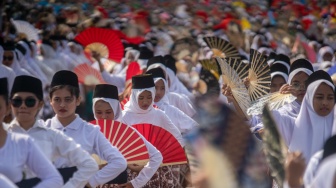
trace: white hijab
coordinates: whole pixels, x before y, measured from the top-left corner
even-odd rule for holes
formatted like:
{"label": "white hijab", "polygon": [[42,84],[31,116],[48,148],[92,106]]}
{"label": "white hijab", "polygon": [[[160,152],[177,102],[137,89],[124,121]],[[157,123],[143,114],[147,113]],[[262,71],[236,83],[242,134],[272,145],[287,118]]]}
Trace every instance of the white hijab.
{"label": "white hijab", "polygon": [[325,142],[332,134],[332,130],[334,117],[334,109],[326,116],[324,117],[317,115],[313,107],[313,101],[314,95],[317,89],[320,84],[324,83],[330,86],[334,91],[335,86],[327,80],[317,80],[309,85],[301,107],[300,113],[295,121],[295,125],[293,133],[292,138],[289,145],[289,151],[296,151],[298,150],[302,152],[304,156],[307,164],[313,154],[322,149]]}
{"label": "white hijab", "polygon": [[[93,113],[94,111],[94,107],[97,101],[101,100],[105,102],[109,103],[109,104],[113,111],[114,115],[114,120],[119,121],[122,115],[122,111],[121,109],[120,102],[118,100],[110,98],[106,98],[100,97],[102,98],[93,98],[93,104],[92,109],[93,107]],[[94,112],[94,117],[97,121],[97,118]]]}
{"label": "white hijab", "polygon": [[298,68],[294,70],[289,74],[287,83],[290,84],[291,84],[291,82],[294,76],[300,72],[303,72],[307,74],[308,76],[312,74],[313,72],[311,70],[304,68]]}
{"label": "white hijab", "polygon": [[167,95],[168,91],[168,85],[165,79],[161,78],[154,78],[154,83],[156,83],[160,80],[162,80],[165,86],[165,94],[160,101],[155,103],[160,109],[164,106],[167,105],[169,105],[169,100]]}
{"label": "white hijab", "polygon": [[[152,110],[154,107],[153,108],[155,93],[155,87],[150,87],[152,88],[134,89],[132,89],[130,97],[130,100],[125,104],[124,109],[125,112],[131,112],[139,114],[145,114]],[[138,99],[140,94],[145,91],[147,91],[151,92],[153,100],[148,109],[145,110],[141,109],[139,105],[138,104]],[[153,116],[152,118],[154,118]]]}

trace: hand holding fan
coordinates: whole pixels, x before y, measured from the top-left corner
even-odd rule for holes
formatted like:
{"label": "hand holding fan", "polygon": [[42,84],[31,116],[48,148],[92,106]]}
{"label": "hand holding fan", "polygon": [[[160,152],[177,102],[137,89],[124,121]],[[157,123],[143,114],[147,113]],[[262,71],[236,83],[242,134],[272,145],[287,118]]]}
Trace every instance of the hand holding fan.
{"label": "hand holding fan", "polygon": [[227,57],[240,59],[240,56],[238,50],[231,44],[227,41],[218,37],[204,37],[203,39],[211,50],[212,50],[214,57],[218,57],[225,58]]}
{"label": "hand holding fan", "polygon": [[115,121],[111,120],[94,120],[89,123],[95,124],[99,126],[101,131],[110,142],[114,146],[118,148],[129,164],[145,164],[149,159],[148,151],[146,146],[143,140],[140,136],[135,130],[128,126],[120,122]]}
{"label": "hand holding fan", "polygon": [[161,127],[150,124],[139,124],[135,125],[131,125],[139,132],[154,146],[160,151],[163,157],[163,164],[161,165],[168,165],[183,164],[187,163],[187,158],[184,150],[180,144],[174,136],[169,132]]}
{"label": "hand holding fan", "polygon": [[101,84],[105,83],[104,79],[102,78],[101,73],[87,64],[85,63],[79,65],[74,68],[74,71],[78,77],[78,81],[83,84],[86,85],[94,85]]}
{"label": "hand holding fan", "polygon": [[250,84],[248,88],[248,91],[252,101],[254,101],[265,95],[269,93],[270,89],[271,79],[270,73],[270,69],[267,63],[267,58],[257,51],[258,50],[251,49],[250,52],[250,68],[248,72],[248,76]]}
{"label": "hand holding fan", "polygon": [[239,76],[235,70],[227,63],[226,59],[222,59],[217,57],[216,60],[219,64],[221,68],[223,81],[226,84],[231,88],[232,94],[235,99],[239,105],[239,106],[244,114],[245,114],[246,118],[249,118],[246,112],[250,105],[251,101],[246,88],[243,82],[239,77]]}
{"label": "hand holding fan", "polygon": [[118,35],[112,30],[105,29],[101,28],[89,28],[79,33],[75,38],[75,40],[84,46],[92,52],[93,51],[99,52],[101,56],[107,58],[116,62],[120,62],[124,54],[124,48]]}
{"label": "hand holding fan", "polygon": [[23,38],[25,38],[30,41],[32,41],[32,40],[36,42],[39,40],[38,34],[38,30],[32,25],[29,22],[20,20],[15,20],[11,19],[11,21],[19,34],[23,35]]}

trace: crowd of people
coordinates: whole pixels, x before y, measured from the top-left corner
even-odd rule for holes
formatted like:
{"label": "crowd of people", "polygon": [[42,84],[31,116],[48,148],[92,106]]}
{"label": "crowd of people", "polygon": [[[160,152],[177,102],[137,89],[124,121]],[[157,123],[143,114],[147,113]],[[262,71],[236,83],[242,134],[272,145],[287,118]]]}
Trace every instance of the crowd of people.
{"label": "crowd of people", "polygon": [[195,1],[191,0],[167,1],[163,0],[121,1],[86,1],[80,2],[7,0],[1,5],[0,46],[0,187],[81,187],[169,188],[176,187],[213,188],[236,187],[253,188],[288,187],[325,188],[336,187],[336,118],[335,106],[336,62],[336,2],[309,0],[292,1],[280,0]]}

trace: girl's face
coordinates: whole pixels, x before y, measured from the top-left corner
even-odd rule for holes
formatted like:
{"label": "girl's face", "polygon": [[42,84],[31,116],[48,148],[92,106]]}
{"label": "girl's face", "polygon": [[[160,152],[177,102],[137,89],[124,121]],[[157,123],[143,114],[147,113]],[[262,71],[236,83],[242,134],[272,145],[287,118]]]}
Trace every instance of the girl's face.
{"label": "girl's face", "polygon": [[291,85],[294,89],[292,94],[296,97],[299,102],[302,102],[306,92],[306,85],[305,83],[309,76],[305,73],[303,72],[299,72],[293,77],[291,81]]}
{"label": "girl's face", "polygon": [[94,112],[95,116],[97,119],[101,119],[114,120],[114,114],[113,110],[108,102],[102,101],[104,100],[100,100],[96,102],[94,106]]}
{"label": "girl's face", "polygon": [[9,114],[10,109],[3,95],[0,95],[0,123],[3,122],[5,116]]}
{"label": "girl's face", "polygon": [[324,83],[322,83],[317,88],[313,98],[313,107],[316,113],[320,116],[326,116],[331,112],[334,107],[335,103],[334,92],[330,86]]}
{"label": "girl's face", "polygon": [[65,88],[61,88],[63,89],[59,89],[53,92],[52,96],[51,101],[50,103],[54,111],[57,115],[58,117],[62,118],[66,118],[71,116],[75,114],[76,108],[80,103],[80,98],[81,97],[77,98],[73,95],[73,97],[70,92]]}
{"label": "girl's face", "polygon": [[160,79],[160,80],[155,83],[156,94],[155,95],[154,102],[158,102],[164,97],[165,93],[165,86],[163,80]]}
{"label": "girl's face", "polygon": [[286,84],[286,83],[285,79],[281,76],[274,76],[272,80],[271,81],[270,89],[270,93],[273,93],[279,91],[282,85]]}
{"label": "girl's face", "polygon": [[5,66],[9,67],[13,64],[14,58],[14,53],[11,51],[4,51],[3,58],[3,62],[2,62]]}
{"label": "girl's face", "polygon": [[138,103],[139,107],[143,110],[147,110],[150,106],[151,105],[153,100],[152,95],[150,91],[145,91],[141,93],[138,98]]}
{"label": "girl's face", "polygon": [[39,101],[35,94],[28,92],[19,92],[15,93],[11,100],[11,105],[12,111],[14,115],[18,121],[19,122],[35,121],[36,116],[39,111],[43,106],[43,101]]}

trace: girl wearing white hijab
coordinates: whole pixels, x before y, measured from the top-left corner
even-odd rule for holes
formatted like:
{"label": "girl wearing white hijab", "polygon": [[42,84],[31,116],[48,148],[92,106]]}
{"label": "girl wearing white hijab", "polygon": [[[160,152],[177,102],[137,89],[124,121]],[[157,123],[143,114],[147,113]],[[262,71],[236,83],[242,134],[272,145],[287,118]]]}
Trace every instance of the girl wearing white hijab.
{"label": "girl wearing white hijab", "polygon": [[335,94],[335,87],[328,73],[321,70],[315,72],[308,78],[307,83],[307,92],[304,98],[300,112],[295,120],[295,126],[293,131],[293,135],[289,145],[289,151],[301,151],[305,159],[307,164],[311,157],[311,156],[318,151],[321,150],[326,140],[331,136],[334,118]]}
{"label": "girl wearing white hijab", "polygon": [[30,43],[30,44],[32,48],[32,59],[37,63],[41,70],[45,75],[48,81],[48,83],[50,83],[54,74],[54,69],[53,71],[50,67],[43,63],[42,62],[41,58],[38,57],[37,54],[38,49],[37,44],[33,41],[31,42]]}
{"label": "girl wearing white hijab", "polygon": [[[185,95],[181,92],[174,92],[170,90],[169,83],[172,83],[170,79],[169,78],[173,76],[179,81],[175,74],[176,72],[175,60],[172,56],[168,55],[167,55],[163,57],[161,56],[156,56],[150,59],[149,60],[147,64],[147,70],[151,70],[150,69],[159,67],[164,71],[165,75],[165,79],[167,80],[169,91],[167,94],[167,97],[171,105],[175,106],[187,115],[192,118],[196,113],[196,112],[191,103],[191,102],[190,98]],[[173,74],[170,77],[169,74]],[[186,89],[184,85],[182,86]]]}
{"label": "girl wearing white hijab", "polygon": [[[152,75],[146,74],[132,77],[132,88],[130,98],[130,100],[125,104],[123,113],[122,114],[122,122],[126,124],[131,125],[137,124],[146,123],[161,127],[171,133],[175,137],[182,147],[184,147],[184,141],[180,132],[177,127],[173,124],[166,114],[162,111],[153,107],[154,102],[155,90],[155,86],[154,81]],[[162,188],[167,186],[171,187],[175,187],[180,182],[178,177],[175,176],[179,174],[180,168],[177,164],[172,166],[167,166],[163,167],[158,170],[159,175],[154,176],[151,181],[146,185],[149,187],[162,187]]]}
{"label": "girl wearing white hijab", "polygon": [[[10,68],[6,66],[5,66],[2,64],[4,55],[4,51],[1,45],[0,46],[0,74],[3,79],[3,77],[7,78],[8,82],[8,91],[11,91],[11,88],[13,84],[14,80],[16,76],[14,71]],[[6,58],[7,60],[7,57]]]}
{"label": "girl wearing white hijab", "polygon": [[22,68],[29,72],[31,76],[32,75],[36,77],[38,77],[38,74],[34,68],[29,65],[26,58],[25,59],[25,54],[27,53],[26,49],[20,44],[18,42],[15,46],[15,50],[19,64],[21,67]]}
{"label": "girl wearing white hijab", "polygon": [[55,51],[52,46],[52,44],[50,41],[44,40],[41,45],[41,54],[43,58],[41,61],[41,62],[49,67],[55,72],[66,69],[66,66],[61,63],[57,58]]}
{"label": "girl wearing white hijab", "polygon": [[154,102],[155,90],[155,86],[153,78],[151,75],[140,75],[132,77],[132,87],[130,99],[125,105],[122,114],[122,122],[128,125],[131,125],[143,123],[147,123],[162,127],[168,131],[178,140],[180,144],[184,147],[184,142],[181,134],[177,127],[173,124],[166,114],[162,111],[153,107]]}
{"label": "girl wearing white hijab", "polygon": [[[95,119],[105,119],[112,120],[121,121],[121,114],[122,112],[119,100],[118,99],[118,90],[116,86],[107,84],[100,84],[96,85],[93,96],[93,110]],[[139,133],[138,133],[142,138],[146,145],[149,155],[149,161],[141,170],[137,170],[136,167],[138,165],[128,165],[128,168],[132,171],[129,171],[129,176],[131,176],[133,170],[139,174],[134,178],[132,176],[132,180],[125,184],[131,184],[134,188],[139,188],[145,185],[155,173],[161,164],[162,160],[162,156],[160,152],[149,142]]]}
{"label": "girl wearing white hijab", "polygon": [[[3,45],[4,47],[4,52],[2,56],[1,55],[2,60],[3,61],[1,61],[3,65],[8,67],[12,69],[16,75],[16,76],[25,75],[29,75],[29,73],[25,70],[20,67],[17,57],[17,53],[15,52],[15,48],[14,43],[8,42]],[[15,79],[11,80],[14,81],[14,80]]]}
{"label": "girl wearing white hijab", "polygon": [[182,134],[186,134],[188,132],[192,129],[198,126],[198,123],[197,123],[191,118],[183,113],[182,111],[175,107],[169,104],[169,102],[168,98],[166,94],[168,93],[167,88],[168,90],[168,85],[165,79],[164,71],[160,68],[155,68],[148,71],[147,70],[147,74],[152,74],[152,75],[154,79],[156,94],[154,99],[155,105],[157,105],[160,110],[164,111],[167,116],[169,117],[171,121],[175,124]]}

